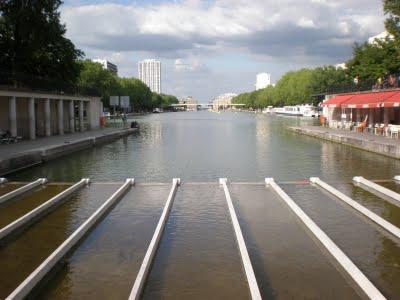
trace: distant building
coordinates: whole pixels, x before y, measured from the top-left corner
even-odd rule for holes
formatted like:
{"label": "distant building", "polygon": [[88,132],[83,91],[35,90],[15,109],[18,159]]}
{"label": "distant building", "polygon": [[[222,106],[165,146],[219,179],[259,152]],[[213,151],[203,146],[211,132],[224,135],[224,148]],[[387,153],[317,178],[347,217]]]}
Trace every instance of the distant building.
{"label": "distant building", "polygon": [[102,68],[110,71],[116,75],[118,74],[118,69],[116,65],[104,59],[94,59],[91,61],[98,63],[99,63],[104,67]]}
{"label": "distant building", "polygon": [[[393,39],[393,36],[391,35],[386,31],[384,31],[377,35],[373,36],[369,38],[368,39],[368,43],[371,44],[377,44],[377,40],[382,41],[389,37],[389,39]],[[335,65],[335,67],[337,70],[340,69],[346,70],[347,68],[346,63],[339,63]]]}
{"label": "distant building", "polygon": [[179,104],[188,104],[197,105],[198,103],[198,101],[192,98],[194,97],[190,96],[187,96],[189,97],[182,98],[179,100]]}
{"label": "distant building", "polygon": [[393,39],[393,36],[388,33],[387,31],[384,31],[379,34],[371,37],[368,39],[368,43],[371,44],[377,44],[377,40],[379,41],[383,41],[388,37],[389,39]]}
{"label": "distant building", "polygon": [[229,107],[232,103],[232,99],[237,96],[237,94],[231,93],[226,93],[216,97],[213,101],[212,104],[214,110],[219,110],[220,108],[224,108],[222,109]]}
{"label": "distant building", "polygon": [[265,88],[271,85],[271,74],[267,73],[258,73],[256,77],[256,85],[255,83],[256,90],[264,89]]}
{"label": "distant building", "polygon": [[145,59],[147,60],[139,61],[138,66],[138,71],[139,79],[149,87],[152,92],[161,93],[161,62],[153,59]]}
{"label": "distant building", "polygon": [[335,65],[336,70],[342,69],[345,70],[347,69],[346,63],[340,63]]}
{"label": "distant building", "polygon": [[198,101],[192,98],[194,97],[190,96],[187,96],[189,97],[184,97],[186,98],[179,99],[179,104],[182,105],[183,109],[190,110],[198,110],[198,105],[199,107]]}

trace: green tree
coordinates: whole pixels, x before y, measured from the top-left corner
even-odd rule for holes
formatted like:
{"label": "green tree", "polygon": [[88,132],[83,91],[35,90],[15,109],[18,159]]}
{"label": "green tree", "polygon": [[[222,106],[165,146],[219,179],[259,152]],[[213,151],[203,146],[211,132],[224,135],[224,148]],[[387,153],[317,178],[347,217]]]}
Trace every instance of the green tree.
{"label": "green tree", "polygon": [[83,56],[83,52],[75,48],[74,44],[70,40],[65,37],[66,28],[60,21],[60,15],[58,10],[62,2],[59,0],[2,0],[0,3],[0,68],[13,73],[21,72],[46,77],[53,79],[58,79],[68,82],[75,82],[80,72],[79,66],[76,62],[77,59]]}
{"label": "green tree", "polygon": [[152,99],[152,93],[148,87],[141,81],[135,78],[119,78],[120,91],[120,95],[125,95],[130,97],[130,102],[133,107],[135,111],[150,110],[153,108]]}
{"label": "green tree", "polygon": [[385,26],[387,31],[392,35],[393,35],[394,39],[399,42],[400,40],[400,1],[398,0],[384,0],[383,2],[383,6],[384,12],[388,17],[385,21]]}
{"label": "green tree", "polygon": [[104,105],[109,107],[109,96],[115,95],[119,95],[121,88],[119,84],[118,77],[108,70],[103,69],[102,65],[98,63],[93,62],[89,60],[78,61],[81,70],[78,81],[78,84],[84,92],[86,88],[87,89],[96,89],[100,93]]}
{"label": "green tree", "polygon": [[352,79],[358,77],[361,82],[370,81],[375,81],[390,74],[397,74],[400,69],[400,62],[398,58],[398,50],[395,41],[388,38],[382,41],[377,40],[372,44],[366,42],[360,45],[356,43],[353,49],[353,57],[346,64],[348,68],[348,73]]}
{"label": "green tree", "polygon": [[347,75],[345,70],[338,68],[338,69],[333,66],[326,66],[322,67],[319,67],[313,70],[312,79],[309,86],[312,94],[319,94],[324,93],[333,89],[337,89],[339,87],[343,87],[347,86],[352,83],[352,79]]}
{"label": "green tree", "polygon": [[307,103],[311,101],[311,95],[312,93],[310,88],[313,76],[313,71],[309,69],[300,69],[302,70],[289,72],[283,75],[281,79],[277,82],[276,87],[276,96],[275,103],[278,104],[283,103],[289,105]]}

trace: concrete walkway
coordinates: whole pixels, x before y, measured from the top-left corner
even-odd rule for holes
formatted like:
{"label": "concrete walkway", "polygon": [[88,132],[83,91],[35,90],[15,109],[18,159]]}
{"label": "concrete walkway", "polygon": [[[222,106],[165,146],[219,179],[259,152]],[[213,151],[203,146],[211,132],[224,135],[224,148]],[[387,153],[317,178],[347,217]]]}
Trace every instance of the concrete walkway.
{"label": "concrete walkway", "polygon": [[347,145],[360,149],[399,159],[400,159],[400,139],[392,139],[388,137],[380,136],[369,133],[362,133],[318,126],[303,126],[299,127],[289,127],[290,130],[299,133],[322,139]]}
{"label": "concrete walkway", "polygon": [[66,134],[62,136],[55,136],[39,138],[35,140],[29,140],[3,145],[5,144],[0,145],[0,175],[2,175],[24,168],[41,163],[48,160],[54,159],[67,154],[87,148],[112,141],[126,135],[133,133],[136,129],[127,129],[105,128],[106,129],[101,129],[75,133],[71,134]]}

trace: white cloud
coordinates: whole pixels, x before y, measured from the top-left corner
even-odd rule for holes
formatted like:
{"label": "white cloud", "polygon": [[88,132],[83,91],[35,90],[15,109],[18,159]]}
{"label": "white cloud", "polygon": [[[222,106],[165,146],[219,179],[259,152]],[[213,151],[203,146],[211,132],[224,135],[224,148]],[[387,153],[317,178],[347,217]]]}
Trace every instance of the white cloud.
{"label": "white cloud", "polygon": [[[179,73],[188,72],[202,74],[206,71],[212,71],[212,67],[205,63],[209,57],[223,55],[227,50],[259,59],[281,64],[283,70],[293,66],[335,63],[343,61],[350,56],[353,41],[363,41],[383,30],[382,0],[279,0],[220,0],[210,1],[192,0],[147,4],[101,4],[79,5],[79,0],[74,0],[74,5],[62,7],[62,19],[67,25],[67,35],[89,56],[101,56],[117,62],[123,75],[136,75],[136,59],[139,55],[171,60],[171,72]],[[237,75],[241,71],[239,62]],[[219,82],[209,82],[215,85]]]}
{"label": "white cloud", "polygon": [[[323,34],[315,37],[326,41],[332,38],[347,38],[347,35],[352,35],[354,39],[366,38],[382,29],[382,15],[380,10],[372,10],[365,14],[361,9],[354,13],[356,8],[353,4],[358,4],[358,0],[342,2],[334,1],[327,2],[320,0],[283,0],[278,2],[270,0],[259,0],[250,2],[238,0],[231,1],[221,0],[206,4],[201,1],[188,1],[140,6],[136,5],[106,4],[64,7],[62,13],[63,20],[67,23],[68,35],[81,46],[107,50],[118,51],[146,51],[168,56],[173,52],[180,51],[187,52],[212,46],[218,49],[223,48],[225,44],[232,44],[232,41],[249,40],[254,36],[264,35],[263,42],[268,42],[268,37],[277,31],[285,37],[285,30],[299,32],[296,40],[301,39],[303,29],[306,35],[310,34],[307,30],[314,29],[319,31]],[[247,47],[250,52],[256,52],[258,47],[248,43]],[[292,38],[287,38],[284,44],[290,46],[293,42]],[[375,5],[370,8],[381,6],[380,0],[376,0]],[[308,41],[304,46],[311,46]]]}
{"label": "white cloud", "polygon": [[305,28],[315,28],[315,24],[314,24],[313,20],[302,17],[297,23],[297,26]]}

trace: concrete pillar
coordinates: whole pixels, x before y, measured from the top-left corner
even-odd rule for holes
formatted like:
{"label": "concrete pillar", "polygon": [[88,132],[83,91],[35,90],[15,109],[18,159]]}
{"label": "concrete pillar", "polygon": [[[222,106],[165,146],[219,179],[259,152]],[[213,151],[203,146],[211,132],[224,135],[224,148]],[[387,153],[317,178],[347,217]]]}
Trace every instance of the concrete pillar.
{"label": "concrete pillar", "polygon": [[31,140],[34,140],[36,137],[36,129],[35,110],[35,99],[32,97],[30,97],[28,103],[28,109],[29,127],[29,136]]}
{"label": "concrete pillar", "polygon": [[74,102],[72,99],[69,103],[69,122],[70,132],[73,133],[75,132],[75,127],[74,110]]}
{"label": "concrete pillar", "polygon": [[79,118],[80,130],[81,132],[84,131],[84,114],[83,116],[84,105],[83,101],[79,101]]}
{"label": "concrete pillar", "polygon": [[58,123],[58,133],[59,135],[63,135],[64,133],[64,121],[63,104],[63,100],[58,100],[57,105],[58,115],[57,113]]}
{"label": "concrete pillar", "polygon": [[375,110],[374,108],[370,108],[369,111],[369,119],[368,123],[370,124],[374,124],[375,120],[374,119]]}
{"label": "concrete pillar", "polygon": [[10,125],[9,129],[12,137],[13,136],[17,136],[17,124],[16,105],[16,97],[14,96],[9,99],[9,127]]}
{"label": "concrete pillar", "polygon": [[356,120],[357,122],[361,122],[361,109],[356,109]]}
{"label": "concrete pillar", "polygon": [[94,129],[92,127],[92,120],[91,113],[92,109],[91,105],[91,101],[87,102],[86,103],[87,106],[86,109],[87,122],[88,130]]}
{"label": "concrete pillar", "polygon": [[385,106],[384,111],[384,124],[389,124],[389,108],[386,108]]}
{"label": "concrete pillar", "polygon": [[45,136],[51,136],[51,116],[50,99],[48,98],[44,100],[44,106],[45,124]]}

